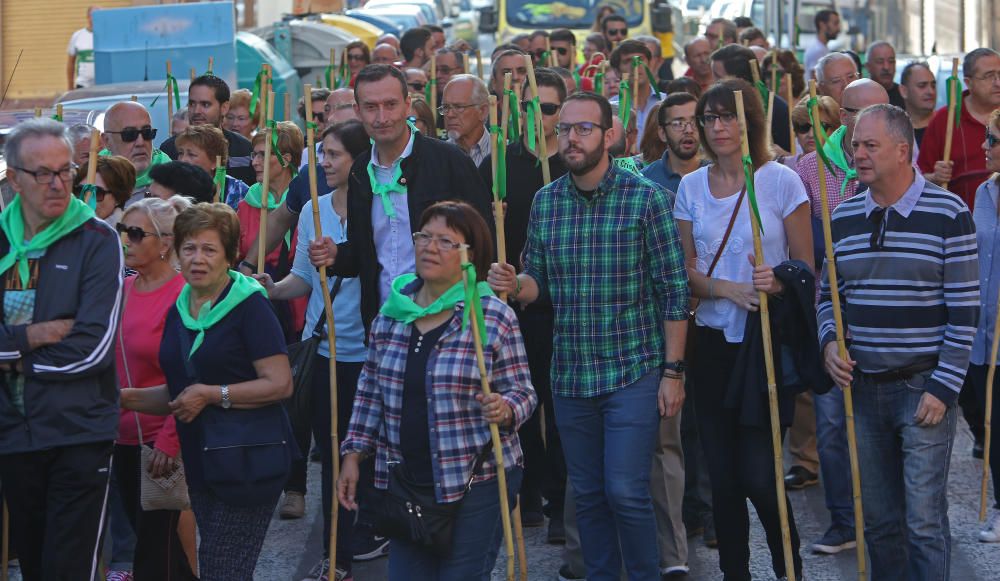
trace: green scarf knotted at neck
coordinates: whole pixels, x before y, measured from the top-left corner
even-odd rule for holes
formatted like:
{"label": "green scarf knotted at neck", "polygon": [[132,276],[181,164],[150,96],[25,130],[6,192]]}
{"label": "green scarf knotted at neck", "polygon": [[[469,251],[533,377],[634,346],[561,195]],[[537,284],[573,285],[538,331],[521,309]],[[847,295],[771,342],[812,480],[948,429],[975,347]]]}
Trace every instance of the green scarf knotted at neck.
{"label": "green scarf knotted at neck", "polygon": [[411,324],[421,318],[454,309],[459,302],[464,302],[462,327],[464,331],[470,316],[470,304],[475,311],[481,338],[486,343],[485,324],[481,306],[481,296],[495,296],[487,283],[476,283],[475,267],[469,263],[465,263],[461,266],[467,274],[469,282],[468,291],[463,281],[457,282],[427,307],[421,307],[409,296],[403,294],[402,290],[419,278],[413,273],[401,275],[393,281],[389,297],[380,310],[380,313],[391,319],[407,324]]}
{"label": "green scarf knotted at neck", "polygon": [[185,284],[176,301],[176,306],[182,322],[186,329],[198,332],[187,355],[189,359],[203,343],[206,331],[220,321],[234,309],[253,294],[258,292],[266,296],[264,288],[257,281],[234,270],[229,270],[228,275],[232,282],[229,292],[219,301],[214,305],[209,300],[200,307],[197,317],[190,315],[190,302],[191,288],[190,284]]}
{"label": "green scarf knotted at neck", "polygon": [[87,204],[72,195],[64,213],[28,241],[24,240],[25,226],[21,208],[21,195],[17,195],[0,215],[0,226],[10,245],[10,251],[0,259],[0,274],[5,273],[16,264],[22,287],[27,287],[30,279],[30,271],[28,261],[28,254],[44,250],[79,227],[94,216],[94,212]]}
{"label": "green scarf knotted at neck", "polygon": [[[248,206],[258,209],[262,209],[262,184],[259,181],[249,188],[244,198]],[[284,202],[288,193],[287,187],[276,202],[275,197],[273,192],[268,192],[267,207],[268,211],[272,211],[278,209]],[[291,247],[291,231],[287,231],[284,238],[289,248]]]}
{"label": "green scarf knotted at neck", "polygon": [[843,147],[843,140],[846,134],[847,126],[840,126],[829,138],[823,146],[823,151],[827,158],[838,168],[846,174],[844,179],[841,184],[840,193],[842,199],[849,181],[858,179],[857,170],[849,165]]}

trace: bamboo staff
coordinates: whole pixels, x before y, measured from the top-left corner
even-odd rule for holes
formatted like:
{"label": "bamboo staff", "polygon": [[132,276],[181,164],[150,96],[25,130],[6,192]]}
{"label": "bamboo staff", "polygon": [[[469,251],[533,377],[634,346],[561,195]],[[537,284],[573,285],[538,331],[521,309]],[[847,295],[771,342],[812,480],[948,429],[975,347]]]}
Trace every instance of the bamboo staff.
{"label": "bamboo staff", "polygon": [[206,74],[209,75],[214,75],[214,57],[210,56],[208,58],[208,68]]}
{"label": "bamboo staff", "polygon": [[[766,120],[765,126],[766,136],[766,142],[769,146],[773,144],[773,138],[771,130],[771,126],[773,118],[773,91],[768,91],[768,97],[767,102],[761,102],[765,108]],[[755,86],[761,82],[761,77],[759,63],[755,57],[749,61],[750,63],[752,75]]]}
{"label": "bamboo staff", "polygon": [[506,92],[510,90],[512,82],[512,73],[506,72],[504,75],[504,91],[501,102],[502,114],[501,121],[502,123],[501,128],[502,142],[505,147],[509,139],[508,133],[509,133],[510,102]]}
{"label": "bamboo staff", "polygon": [[555,69],[558,65],[557,61],[551,47],[550,37],[546,36],[545,39],[545,50],[548,57],[548,63],[542,63],[542,66],[547,66]]}
{"label": "bamboo staff", "polygon": [[998,296],[998,314],[994,326],[994,334],[991,349],[990,361],[986,381],[986,399],[984,427],[985,431],[983,472],[982,472],[979,519],[981,522],[986,520],[987,509],[988,483],[990,475],[990,459],[991,447],[990,443],[991,433],[991,417],[993,406],[993,396],[997,357],[1000,344],[1000,296]]}
{"label": "bamboo staff", "polygon": [[[270,167],[272,143],[272,133],[275,129],[267,123],[264,130],[264,152],[260,216],[258,240],[258,256],[257,273],[264,273],[267,253],[266,242],[268,207],[270,196],[269,188],[270,184]],[[267,102],[267,121],[273,121],[273,109],[274,93],[269,91]]]}
{"label": "bamboo staff", "polygon": [[482,57],[481,50],[476,48],[475,53],[477,62],[477,66],[478,74],[480,79],[484,80],[484,73]]}
{"label": "bamboo staff", "polygon": [[[959,58],[953,58],[952,63],[952,78],[956,79],[955,83],[950,83],[948,87],[948,113],[943,161],[948,162],[951,160],[951,155],[955,117],[955,112],[958,101],[961,97],[959,89],[959,84],[957,80]],[[944,189],[948,189],[948,181],[941,185]]]}
{"label": "bamboo staff", "polygon": [[[788,106],[788,121],[790,136],[790,146],[793,150],[789,152],[794,155],[796,144],[796,134],[792,118],[793,114],[793,92],[791,78],[788,76],[786,84],[786,99]],[[823,144],[817,143],[816,146],[819,147]]]}
{"label": "bamboo staff", "polygon": [[[514,543],[512,529],[502,445],[497,424],[491,422],[489,424],[498,481],[500,510],[504,535],[507,561],[506,572],[507,581],[514,581]],[[487,396],[492,393],[489,383],[477,315],[469,316],[471,332],[474,340],[477,362],[480,375],[482,393]],[[467,245],[462,245],[459,250],[461,262],[465,264],[469,262]],[[470,283],[464,270],[462,276],[464,286],[468,288]],[[473,309],[476,305],[465,305],[469,309]]]}
{"label": "bamboo staff", "polygon": [[436,67],[436,54],[432,54],[430,62],[430,77],[428,80],[428,84],[430,87],[429,95],[430,99],[430,106],[434,123],[434,125],[431,129],[431,133],[436,137],[437,133],[438,114],[437,107]]}
{"label": "bamboo staff", "polygon": [[196,71],[194,67],[191,67],[189,72],[190,74],[190,81],[192,82],[195,80],[196,76]]}
{"label": "bamboo staff", "polygon": [[[326,266],[320,266],[319,271],[321,289],[324,299],[324,310],[328,332],[329,352],[329,370],[331,425],[330,435],[332,447],[333,476],[332,481],[334,502],[331,507],[331,524],[328,550],[332,569],[336,562],[337,545],[338,504],[336,500],[336,483],[339,477],[338,415],[336,361],[336,335],[332,305],[328,284]],[[308,156],[308,175],[312,208],[313,222],[315,234],[314,239],[319,241],[323,237],[317,189],[315,134],[311,123],[312,113],[312,102],[308,97],[305,101],[306,120],[306,133]],[[311,86],[305,85],[306,94],[311,95]]]}
{"label": "bamboo staff", "polygon": [[[224,200],[225,179],[223,182],[215,184],[215,194],[213,202],[217,203]],[[217,173],[219,169],[222,165],[222,156],[216,156],[216,160],[215,167]]]}
{"label": "bamboo staff", "polygon": [[[506,168],[500,168],[498,164],[498,153],[500,147],[506,147],[506,143],[499,143],[502,134],[491,133],[490,137],[491,157],[491,165],[493,181],[493,211],[495,223],[498,257],[498,262],[502,264],[506,263],[506,243],[505,238],[503,201],[500,199],[498,186],[499,180],[499,171],[506,171]],[[496,96],[489,95],[489,114],[491,127],[498,125]],[[506,293],[501,293],[500,298],[506,302],[507,298]]]}
{"label": "bamboo staff", "polygon": [[138,102],[138,96],[136,95],[131,95],[131,101],[134,102]]}
{"label": "bamboo staff", "polygon": [[[854,511],[858,576],[859,581],[865,581],[867,577],[867,568],[865,550],[864,523],[857,441],[856,437],[852,387],[848,385],[842,388],[843,392],[854,505]],[[848,359],[838,286],[837,271],[832,241],[831,214],[827,194],[826,169],[823,161],[818,154],[816,158],[820,193],[820,201],[826,260],[835,326],[835,334],[840,358],[844,360]],[[810,99],[816,99],[816,82],[813,78],[809,83]],[[821,120],[817,110],[813,117],[818,124]],[[818,128],[814,128],[814,135],[822,134]],[[815,147],[820,148],[823,144],[817,143]]]}
{"label": "bamboo staff", "polygon": [[519,581],[528,581],[527,560],[520,508],[520,496],[518,495],[517,500],[517,504],[512,512],[514,533],[517,553]]}
{"label": "bamboo staff", "polygon": [[[630,84],[632,92],[632,105],[636,111],[635,120],[637,132],[638,135],[638,112],[640,109],[639,102],[639,92],[638,88],[639,70],[638,66],[640,58],[636,56],[632,58],[632,65],[630,73]],[[626,151],[626,155],[633,155],[635,151]],[[628,131],[628,127],[624,127],[623,130],[627,137]],[[619,97],[619,105],[622,105],[621,97]],[[650,87],[650,95],[652,92],[653,87]],[[632,117],[631,112],[628,117]],[[637,143],[632,146],[635,147]],[[638,142],[638,137],[636,141]]]}
{"label": "bamboo staff", "polygon": [[0,548],[0,581],[8,581],[9,549],[9,514],[6,502],[4,500],[2,508],[2,534],[2,542]]}
{"label": "bamboo staff", "polygon": [[[40,107],[35,107],[34,110],[34,118],[38,118],[42,117],[42,108]],[[134,96],[133,99],[134,101]]]}
{"label": "bamboo staff", "polygon": [[336,64],[335,52],[335,48],[331,47],[329,55],[329,75],[326,80],[328,87],[332,92],[335,88],[335,81],[337,73]]}
{"label": "bamboo staff", "polygon": [[[100,132],[96,129],[91,130],[88,165],[86,184],[96,184],[96,178],[100,136]],[[90,198],[93,194],[93,190],[87,190],[83,201],[89,205]]]}
{"label": "bamboo staff", "polygon": [[[538,136],[538,151],[536,152],[541,163],[543,178],[543,185],[548,185],[551,181],[551,176],[547,151],[547,141],[544,132],[544,124],[540,106],[538,102],[534,100],[535,116],[538,127],[536,132]],[[533,67],[530,56],[526,55],[524,56],[533,100],[539,96],[537,84]]]}
{"label": "bamboo staff", "polygon": [[62,103],[58,103],[55,107],[55,114],[57,119],[62,122],[64,118],[64,107]]}
{"label": "bamboo staff", "polygon": [[168,80],[166,87],[167,114],[168,126],[172,124],[174,111],[173,110],[173,89],[172,85],[169,81],[172,75],[172,64],[170,60],[166,60],[166,72]]}
{"label": "bamboo staff", "polygon": [[269,64],[265,63],[262,66],[264,73],[262,81],[259,100],[257,108],[258,114],[258,132],[264,129],[270,99],[268,99],[271,86],[271,69]]}
{"label": "bamboo staff", "polygon": [[[790,581],[796,581],[793,555],[791,547],[788,514],[788,507],[784,484],[784,476],[781,439],[778,410],[777,392],[767,292],[759,291],[758,295],[760,303],[759,307],[768,391],[768,395],[777,500],[781,528],[785,573]],[[746,124],[743,96],[741,89],[734,91],[741,135],[742,156],[746,157],[750,155]],[[755,211],[751,208],[749,212],[753,237],[755,264],[761,266],[764,260],[760,228]],[[749,193],[752,187],[753,173],[748,176],[749,183],[745,185]]]}

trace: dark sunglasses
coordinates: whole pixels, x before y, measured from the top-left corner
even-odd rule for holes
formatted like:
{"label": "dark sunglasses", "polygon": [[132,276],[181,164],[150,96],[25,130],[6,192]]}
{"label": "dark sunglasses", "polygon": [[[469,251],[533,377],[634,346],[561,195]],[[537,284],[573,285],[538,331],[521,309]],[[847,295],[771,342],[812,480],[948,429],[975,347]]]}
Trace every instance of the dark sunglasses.
{"label": "dark sunglasses", "polygon": [[[540,103],[540,109],[543,115],[551,116],[556,114],[559,110],[560,105],[552,103]],[[522,111],[526,113],[531,105],[532,101],[521,101],[521,107]]]}
{"label": "dark sunglasses", "polygon": [[[97,203],[102,203],[105,197],[111,193],[110,191],[97,185],[93,185],[95,192],[95,198]],[[74,193],[78,196],[82,195],[83,189],[82,184],[75,187]]]}
{"label": "dark sunglasses", "polygon": [[[795,130],[797,134],[807,133],[812,131],[812,124],[793,124]],[[830,134],[831,130],[835,129],[832,125],[824,123],[820,125],[822,126],[824,132],[828,135]]]}
{"label": "dark sunglasses", "polygon": [[425,83],[408,83],[408,87],[409,86],[411,90],[418,91],[422,91],[425,89],[426,85]]}
{"label": "dark sunglasses", "polygon": [[567,47],[554,47],[551,49],[559,54],[559,55],[564,56],[569,52]]}
{"label": "dark sunglasses", "polygon": [[126,234],[130,242],[134,244],[139,244],[147,237],[153,237],[157,234],[144,231],[141,227],[135,226],[127,226],[122,223],[118,223],[116,226],[116,231],[120,234]]}
{"label": "dark sunglasses", "polygon": [[105,131],[105,133],[120,134],[123,142],[128,143],[136,141],[140,135],[142,136],[145,141],[150,141],[155,138],[158,130],[148,125],[141,128],[131,127],[126,127],[119,131]]}
{"label": "dark sunglasses", "polygon": [[609,36],[621,36],[623,37],[627,35],[628,29],[626,28],[621,28],[619,29],[608,29],[607,34]]}
{"label": "dark sunglasses", "polygon": [[991,148],[995,147],[1000,141],[1000,137],[996,137],[989,129],[986,132],[985,140],[988,147]]}

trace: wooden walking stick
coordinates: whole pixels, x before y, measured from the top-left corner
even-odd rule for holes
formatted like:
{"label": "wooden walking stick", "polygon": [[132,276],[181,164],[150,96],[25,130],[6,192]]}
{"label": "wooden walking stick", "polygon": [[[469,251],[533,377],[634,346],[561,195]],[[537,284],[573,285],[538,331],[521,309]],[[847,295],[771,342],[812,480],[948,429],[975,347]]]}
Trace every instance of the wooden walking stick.
{"label": "wooden walking stick", "polygon": [[430,62],[430,73],[428,81],[429,91],[429,102],[432,114],[434,125],[431,129],[432,135],[436,138],[438,133],[437,130],[438,115],[437,106],[436,67],[436,55],[432,55]]}
{"label": "wooden walking stick", "polygon": [[166,66],[167,82],[166,86],[167,116],[168,124],[172,125],[174,111],[173,108],[173,88],[170,80],[172,76],[172,64],[170,60],[166,60]]}
{"label": "wooden walking stick", "polygon": [[541,163],[543,178],[543,184],[546,185],[551,182],[551,177],[547,149],[546,137],[544,134],[544,127],[540,104],[536,99],[539,97],[538,88],[530,56],[525,55],[525,61],[528,74],[528,79],[532,93],[533,105],[535,112],[535,118],[538,125],[537,133],[538,137],[538,150],[536,153]]}
{"label": "wooden walking stick", "polygon": [[[957,57],[952,59],[952,74],[947,85],[948,93],[947,99],[948,105],[948,112],[943,160],[947,162],[951,161],[951,155],[956,107],[958,107],[961,96],[960,87],[958,79],[958,66],[959,60]],[[944,189],[948,189],[948,181],[941,185]]]}
{"label": "wooden walking stick", "polygon": [[[96,129],[91,130],[89,153],[87,174],[85,183],[93,185],[96,181],[98,154],[100,147],[100,131]],[[92,189],[87,189],[84,195],[84,202],[89,205],[91,196],[94,194]]]}
{"label": "wooden walking stick", "polygon": [[64,106],[61,102],[55,105],[55,117],[57,121],[63,122],[64,116]]}
{"label": "wooden walking stick", "polygon": [[[788,504],[785,491],[781,436],[780,431],[775,370],[767,292],[759,291],[758,296],[766,374],[768,386],[768,396],[777,500],[782,539],[785,573],[789,581],[795,581],[796,577],[790,538]],[[756,213],[754,199],[751,195],[753,188],[753,173],[751,169],[746,177],[747,181],[746,186],[750,200],[750,214],[753,237],[755,263],[758,267],[763,264],[764,260],[759,219]],[[735,90],[737,112],[741,134],[742,155],[746,157],[750,155],[742,90]]]}
{"label": "wooden walking stick", "polygon": [[326,80],[329,90],[334,91],[337,87],[335,86],[336,70],[335,48],[331,47],[329,54],[329,64],[326,70]]}
{"label": "wooden walking stick", "polygon": [[207,75],[214,75],[214,57],[210,56],[208,58],[208,68],[206,74]]}
{"label": "wooden walking stick", "polygon": [[484,72],[482,58],[481,50],[476,48],[475,53],[477,62],[477,66],[478,74],[480,79],[484,79]]}
{"label": "wooden walking stick", "polygon": [[[336,483],[339,477],[338,415],[336,361],[336,335],[332,305],[328,284],[326,266],[320,266],[319,271],[321,289],[324,299],[324,310],[328,332],[329,352],[329,369],[331,428],[330,432],[333,469],[332,490],[331,522],[329,544],[330,571],[334,569],[336,561],[337,545],[338,504],[336,500]],[[306,119],[306,132],[308,156],[308,172],[315,240],[319,240],[323,237],[317,189],[315,135],[312,120],[312,106],[311,99],[305,99]],[[311,95],[311,87],[307,84],[305,88],[306,94]]]}
{"label": "wooden walking stick", "polygon": [[[764,97],[761,94],[762,104],[765,109],[766,121],[765,125],[766,137],[766,142],[769,146],[773,144],[773,138],[771,130],[771,125],[773,117],[773,91],[766,91],[769,93],[767,101],[763,101]],[[755,87],[759,88],[762,84],[759,63],[756,58],[749,60],[753,79]]]}
{"label": "wooden walking stick", "polygon": [[268,108],[268,98],[271,86],[271,69],[269,64],[265,63],[262,66],[264,72],[258,105],[257,107],[258,115],[258,132],[264,129]]}
{"label": "wooden walking stick", "polygon": [[509,138],[509,121],[511,113],[510,108],[510,102],[507,93],[511,88],[512,80],[512,73],[506,72],[504,75],[504,85],[503,83],[504,92],[501,103],[502,114],[501,119],[501,126],[502,144],[507,145]]}
{"label": "wooden walking stick", "polygon": [[0,546],[0,562],[0,581],[8,581],[9,549],[9,514],[6,502],[4,499],[2,509],[2,535],[2,546]]}
{"label": "wooden walking stick", "polygon": [[526,550],[525,546],[520,507],[520,497],[518,494],[517,499],[517,504],[512,512],[514,533],[517,553],[518,569],[518,577],[519,581],[527,581],[528,579]]}
{"label": "wooden walking stick", "polygon": [[[499,172],[506,172],[506,167],[499,167],[499,148],[507,145],[500,142],[502,134],[502,130],[498,128],[498,132],[491,132],[490,138],[492,175],[493,179],[493,211],[495,223],[498,258],[498,262],[502,264],[506,263],[506,249],[503,201],[501,197],[500,178]],[[491,127],[497,126],[497,120],[496,96],[489,95],[489,114]],[[506,293],[501,293],[500,298],[505,301],[507,300]]]}
{"label": "wooden walking stick", "polygon": [[[852,388],[850,384],[842,387],[843,392],[854,505],[854,511],[858,576],[859,581],[867,581],[867,569],[865,549],[864,523],[859,463],[854,414]],[[820,202],[827,268],[835,326],[835,334],[840,359],[848,359],[842,316],[835,258],[833,250],[831,223],[831,212],[828,202],[826,171],[823,159],[817,154],[816,158],[820,193]],[[816,82],[813,78],[809,83],[810,99],[816,99]],[[819,127],[812,127],[817,140],[817,148],[821,148]],[[820,120],[819,112],[814,110],[813,118],[817,124]]]}
{"label": "wooden walking stick", "polygon": [[[790,136],[790,146],[793,150],[789,152],[794,155],[796,144],[796,134],[792,118],[794,105],[793,104],[793,92],[791,78],[789,77],[786,86],[786,99],[788,106],[788,120]],[[819,147],[823,144],[816,143],[817,147]]]}
{"label": "wooden walking stick", "polygon": [[261,201],[258,243],[258,254],[257,273],[264,273],[267,253],[266,242],[268,207],[270,196],[269,188],[270,184],[270,167],[272,143],[272,135],[275,130],[269,121],[273,121],[273,111],[274,93],[269,91],[267,102],[267,122],[264,131],[264,148],[263,171],[261,193]]}
{"label": "wooden walking stick", "polygon": [[[512,529],[502,445],[497,424],[489,423],[490,432],[497,473],[501,516],[507,556],[506,573],[507,581],[514,581],[514,543]],[[489,383],[485,362],[483,346],[479,328],[479,322],[476,315],[472,314],[469,318],[471,331],[473,335],[482,391],[487,396],[492,393]],[[469,262],[467,245],[461,245],[460,250],[460,258],[463,265]],[[462,276],[464,285],[467,290],[470,283],[464,269]],[[474,310],[475,305],[466,305],[466,308]]]}
{"label": "wooden walking stick", "polygon": [[557,61],[551,47],[550,39],[547,35],[545,38],[545,50],[548,57],[547,62],[540,64],[543,66],[554,68],[558,67]]}
{"label": "wooden walking stick", "polygon": [[197,75],[196,76],[196,71],[194,67],[190,67],[190,80],[192,83],[195,79]]}

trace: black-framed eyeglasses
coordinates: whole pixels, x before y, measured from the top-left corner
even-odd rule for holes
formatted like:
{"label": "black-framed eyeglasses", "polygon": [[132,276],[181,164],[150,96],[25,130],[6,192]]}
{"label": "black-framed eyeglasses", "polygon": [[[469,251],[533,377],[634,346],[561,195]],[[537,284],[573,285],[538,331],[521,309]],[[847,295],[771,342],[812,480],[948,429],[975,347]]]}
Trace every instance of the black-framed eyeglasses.
{"label": "black-framed eyeglasses", "polygon": [[411,83],[407,83],[407,84],[411,90],[416,91],[424,91],[425,87],[426,87],[426,83],[423,83],[413,82]]}
{"label": "black-framed eyeglasses", "polygon": [[[808,133],[812,131],[812,124],[809,123],[803,124],[794,123],[793,126],[796,133],[799,134]],[[829,135],[831,131],[835,128],[832,124],[822,123],[821,126],[826,134]]]}
{"label": "black-framed eyeglasses", "polygon": [[466,244],[455,242],[447,238],[440,237],[436,237],[424,232],[413,232],[412,237],[415,247],[424,248],[429,247],[432,241],[436,241],[440,252],[455,252]]}
{"label": "black-framed eyeglasses", "polygon": [[724,125],[730,125],[738,119],[738,115],[730,112],[725,112],[720,114],[708,113],[698,117],[698,121],[702,127],[714,127],[717,121],[721,120]]}
{"label": "black-framed eyeglasses", "polygon": [[50,185],[56,176],[64,183],[70,182],[75,178],[78,166],[71,162],[69,166],[56,171],[50,170],[46,168],[42,168],[38,170],[29,170],[23,167],[9,166],[12,168],[30,175],[34,178],[35,182],[41,185]]}
{"label": "black-framed eyeglasses", "polygon": [[157,136],[157,129],[153,128],[149,125],[146,125],[140,128],[132,127],[125,127],[118,131],[105,131],[105,133],[117,134],[121,135],[122,142],[129,143],[136,141],[140,135],[142,136],[145,141],[151,141]]}
{"label": "black-framed eyeglasses", "polygon": [[693,130],[695,130],[696,120],[690,119],[674,119],[663,124],[662,127],[665,129],[669,128],[678,131],[683,131],[689,127]]}
{"label": "black-framed eyeglasses", "polygon": [[990,129],[986,129],[985,140],[988,148],[992,148],[996,146],[1000,141],[1000,137],[995,136]]}
{"label": "black-framed eyeglasses", "polygon": [[[540,109],[543,115],[549,116],[554,115],[560,110],[560,105],[553,103],[540,103]],[[531,105],[532,101],[521,101],[521,110],[526,113]]]}
{"label": "black-framed eyeglasses", "polygon": [[588,122],[580,122],[576,123],[560,123],[556,125],[556,133],[560,136],[569,136],[571,131],[575,131],[579,137],[586,137],[592,134],[595,128],[605,132],[608,128],[596,123]]}
{"label": "black-framed eyeglasses", "polygon": [[116,225],[116,230],[119,235],[125,234],[130,242],[134,244],[140,244],[147,237],[154,237],[158,234],[144,231],[141,227],[135,226],[127,226],[121,222]]}

